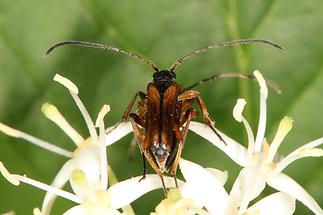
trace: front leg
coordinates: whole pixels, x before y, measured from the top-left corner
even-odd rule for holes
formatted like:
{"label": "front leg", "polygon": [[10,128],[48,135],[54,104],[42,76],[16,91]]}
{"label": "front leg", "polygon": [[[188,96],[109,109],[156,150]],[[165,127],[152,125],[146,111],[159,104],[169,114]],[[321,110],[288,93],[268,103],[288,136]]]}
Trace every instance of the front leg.
{"label": "front leg", "polygon": [[126,122],[130,114],[132,107],[133,107],[136,100],[138,96],[141,98],[138,102],[138,103],[141,108],[142,109],[146,110],[146,108],[144,108],[145,102],[147,95],[144,93],[140,91],[138,91],[133,97],[130,103],[124,113],[120,121],[116,123],[113,127],[107,134],[108,134],[119,126],[121,123]]}
{"label": "front leg", "polygon": [[143,106],[145,102],[144,102],[147,96],[146,94],[140,91],[138,91],[133,97],[130,103],[124,113],[122,117],[122,121],[126,121],[128,118],[132,108],[138,96],[142,99],[137,103]]}
{"label": "front leg", "polygon": [[202,113],[204,122],[207,126],[209,126],[222,142],[225,143],[225,142],[221,136],[216,130],[214,126],[214,120],[210,117],[205,104],[199,92],[191,90],[184,92],[178,96],[178,100],[182,101],[185,100],[195,99],[197,102]]}

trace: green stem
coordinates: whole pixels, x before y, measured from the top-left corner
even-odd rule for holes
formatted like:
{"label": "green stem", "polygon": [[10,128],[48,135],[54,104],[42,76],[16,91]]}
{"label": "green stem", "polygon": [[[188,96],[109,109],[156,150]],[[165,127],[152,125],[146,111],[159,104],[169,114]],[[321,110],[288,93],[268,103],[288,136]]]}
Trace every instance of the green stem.
{"label": "green stem", "polygon": [[[231,39],[241,39],[240,36],[239,26],[238,21],[238,11],[237,4],[236,0],[229,0],[228,3],[228,7],[227,20],[226,20],[229,32],[230,38]],[[250,63],[248,54],[246,50],[241,46],[235,46],[237,47],[233,47],[235,60],[238,71],[243,72],[248,72],[249,66]],[[249,101],[250,95],[250,85],[244,80],[240,79],[239,82],[239,91],[240,97],[244,98]],[[247,118],[251,119],[251,112],[250,107],[245,113]]]}

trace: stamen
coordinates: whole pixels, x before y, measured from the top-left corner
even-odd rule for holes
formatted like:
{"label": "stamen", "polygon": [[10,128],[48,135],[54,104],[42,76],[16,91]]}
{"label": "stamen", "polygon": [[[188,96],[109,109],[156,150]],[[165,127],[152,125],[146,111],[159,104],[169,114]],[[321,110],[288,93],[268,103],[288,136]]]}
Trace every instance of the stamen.
{"label": "stamen", "polygon": [[288,165],[297,160],[306,157],[319,157],[323,156],[323,149],[317,148],[312,148],[308,149],[305,149],[298,152],[300,153],[289,156],[288,156],[283,159],[277,164],[275,169],[269,174],[273,175],[276,175],[283,171]]}
{"label": "stamen", "polygon": [[11,174],[5,167],[1,161],[0,164],[0,171],[4,178],[12,184],[16,186],[20,185],[20,184],[19,180],[14,176],[16,175]]}
{"label": "stamen", "polygon": [[249,163],[251,161],[254,150],[254,136],[251,128],[250,125],[247,120],[243,117],[242,113],[245,105],[246,105],[246,101],[245,100],[240,98],[241,99],[238,99],[236,104],[233,110],[233,115],[235,119],[239,122],[243,122],[243,124],[245,127],[247,133],[248,139],[248,146],[247,159]]}
{"label": "stamen", "polygon": [[260,88],[260,93],[264,95],[265,99],[267,99],[268,94],[268,90],[265,79],[263,77],[261,73],[257,70],[255,71],[253,72],[255,73],[253,73],[257,80],[259,84]]}
{"label": "stamen", "polygon": [[103,105],[103,106],[100,111],[97,118],[95,125],[96,127],[100,127],[100,124],[104,122],[103,120],[105,116],[109,111],[110,113],[110,106],[108,105]]}
{"label": "stamen", "polygon": [[81,198],[78,196],[69,192],[59,189],[55,187],[50,186],[41,182],[34,180],[25,176],[17,175],[16,176],[19,181],[20,181],[38,188],[43,190],[46,191],[51,192],[58,196],[60,196],[64,198],[79,204],[82,202]]}
{"label": "stamen", "polygon": [[1,131],[6,134],[13,137],[24,139],[29,142],[40,147],[53,152],[60,155],[70,158],[72,157],[73,153],[57,146],[46,141],[42,140],[30,135],[20,131],[12,128],[8,126],[1,123],[0,124],[0,131]]}
{"label": "stamen", "polygon": [[33,210],[33,214],[36,215],[42,215],[42,214],[39,208],[34,208]]}
{"label": "stamen", "polygon": [[110,106],[108,105],[104,105],[101,109],[98,115],[96,122],[96,127],[99,127],[99,133],[100,153],[100,188],[106,190],[108,186],[108,176],[107,157],[107,152],[105,144],[105,135],[104,118],[106,114],[110,111]]}
{"label": "stamen", "polygon": [[45,116],[56,124],[71,138],[74,143],[78,146],[85,141],[83,137],[71,126],[59,111],[54,105],[48,103],[44,103],[46,104],[43,104],[41,109]]}
{"label": "stamen", "polygon": [[92,141],[96,143],[97,141],[97,134],[95,129],[94,124],[90,116],[85,107],[77,95],[70,91],[71,94],[78,107],[81,112],[86,123],[91,137]]}
{"label": "stamen", "polygon": [[93,142],[97,143],[97,135],[96,130],[95,130],[93,121],[92,121],[90,116],[83,104],[77,95],[78,93],[78,89],[74,83],[68,79],[58,74],[56,74],[54,78],[54,80],[60,83],[68,89],[73,98],[82,114],[84,119],[86,123],[91,137]]}
{"label": "stamen", "polygon": [[14,137],[19,138],[22,136],[22,132],[12,128],[2,123],[0,123],[0,131],[6,134],[6,135]]}
{"label": "stamen", "polygon": [[269,149],[268,162],[272,162],[279,147],[286,135],[288,134],[292,127],[293,121],[294,120],[290,117],[284,117],[281,121],[273,141],[271,144]]}
{"label": "stamen", "polygon": [[302,146],[295,150],[286,157],[293,155],[298,154],[300,151],[311,148],[314,148],[322,144],[323,144],[323,137],[320,138],[315,140],[314,140]]}
{"label": "stamen", "polygon": [[246,101],[243,99],[239,98],[237,101],[236,105],[234,106],[233,113],[233,117],[234,117],[236,121],[241,122],[242,122],[242,113],[244,109],[245,104],[246,106]]}
{"label": "stamen", "polygon": [[77,94],[79,93],[79,91],[77,87],[73,82],[66,78],[58,74],[55,74],[54,78],[53,79],[53,80],[58,82],[74,93]]}
{"label": "stamen", "polygon": [[43,183],[27,177],[28,176],[25,176],[14,174],[9,173],[7,169],[4,166],[2,162],[0,162],[0,171],[3,176],[11,183],[17,186],[21,183],[19,182],[23,182],[25,183],[46,191],[51,192],[66,199],[73,201],[76,203],[80,204],[81,203],[81,199],[80,197],[73,194],[49,185]]}
{"label": "stamen", "polygon": [[260,72],[256,70],[254,73],[254,75],[256,78],[259,84],[260,88],[260,110],[258,128],[255,143],[255,150],[253,150],[257,153],[261,152],[262,148],[262,140],[263,142],[266,126],[266,116],[267,112],[266,108],[266,101],[268,93],[268,91],[265,80],[264,79]]}

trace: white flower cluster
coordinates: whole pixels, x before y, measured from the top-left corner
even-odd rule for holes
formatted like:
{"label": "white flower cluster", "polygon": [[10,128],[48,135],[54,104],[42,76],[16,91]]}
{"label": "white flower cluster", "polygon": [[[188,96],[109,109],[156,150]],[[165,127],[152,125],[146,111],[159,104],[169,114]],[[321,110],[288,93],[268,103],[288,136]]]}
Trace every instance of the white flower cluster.
{"label": "white flower cluster", "polygon": [[[203,124],[192,121],[189,129],[208,140],[230,157],[234,161],[242,167],[240,173],[229,192],[223,187],[229,174],[213,168],[205,168],[197,164],[182,158],[179,163],[181,172],[184,177],[184,181],[178,180],[179,188],[173,188],[174,184],[173,179],[169,177],[164,178],[166,187],[170,189],[166,199],[162,200],[151,215],[170,215],[174,214],[183,215],[197,214],[202,215],[265,215],[269,214],[284,215],[293,214],[295,210],[295,200],[300,201],[316,215],[323,215],[323,211],[310,194],[291,178],[282,172],[291,162],[304,157],[316,157],[323,156],[323,150],[317,147],[323,143],[323,137],[306,144],[292,152],[281,160],[277,160],[277,151],[284,138],[291,129],[293,120],[287,116],[282,120],[271,144],[265,140],[267,87],[262,75],[256,70],[254,74],[260,86],[260,109],[258,130],[255,137],[247,121],[243,116],[243,108],[246,103],[245,99],[239,99],[233,111],[234,118],[245,126],[248,138],[248,147],[246,148],[219,131],[226,143],[221,142],[214,132]],[[57,195],[77,204],[64,213],[64,215],[96,215],[135,214],[129,204],[148,192],[162,187],[159,176],[154,174],[147,175],[145,180],[138,181],[142,176],[136,177],[119,182],[114,178],[113,173],[107,162],[107,147],[132,131],[130,123],[121,123],[114,127],[105,129],[103,118],[110,110],[109,105],[104,105],[99,113],[95,123],[92,120],[78,96],[78,88],[69,80],[57,74],[53,79],[67,88],[83,116],[89,131],[90,137],[85,139],[69,124],[54,105],[44,103],[42,110],[46,117],[55,123],[69,136],[76,146],[75,152],[71,152],[0,123],[0,131],[11,136],[24,139],[38,146],[64,156],[69,159],[57,174],[51,185],[34,180],[24,175],[10,174],[0,161],[0,172],[11,183],[18,186],[21,181],[46,191],[42,206],[34,209],[34,214],[49,215]],[[261,193],[267,184],[278,191],[256,202],[254,201]],[[68,181],[71,185],[73,193],[61,189]]]}

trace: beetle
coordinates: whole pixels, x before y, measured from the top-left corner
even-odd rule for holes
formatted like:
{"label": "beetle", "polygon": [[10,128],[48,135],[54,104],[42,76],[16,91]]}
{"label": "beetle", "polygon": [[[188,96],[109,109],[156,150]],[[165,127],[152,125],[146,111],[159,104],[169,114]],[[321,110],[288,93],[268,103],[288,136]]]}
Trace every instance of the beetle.
{"label": "beetle", "polygon": [[[196,102],[202,114],[204,123],[211,128],[221,141],[226,144],[221,136],[214,127],[214,120],[210,117],[205,104],[199,92],[191,89],[198,85],[218,78],[227,77],[254,78],[252,75],[240,73],[220,73],[198,82],[184,89],[176,81],[175,69],[183,63],[187,59],[200,53],[205,52],[211,49],[244,44],[265,44],[283,50],[281,46],[270,41],[255,39],[244,39],[225,42],[203,48],[190,53],[175,61],[169,69],[161,70],[151,61],[137,54],[122,49],[107,45],[89,42],[77,41],[65,41],[54,44],[46,51],[46,56],[59,47],[67,45],[71,45],[110,50],[134,57],[142,61],[154,70],[152,82],[148,83],[146,93],[139,91],[133,97],[123,115],[121,121],[126,121],[130,118],[135,138],[142,154],[143,164],[143,176],[140,180],[144,179],[146,174],[146,168],[145,157],[153,169],[159,176],[161,180],[165,194],[167,193],[166,187],[163,178],[164,174],[169,172],[174,178],[176,187],[178,187],[176,176],[179,161],[190,123],[198,115],[198,111],[191,106]],[[131,111],[139,96],[138,109],[134,112]]]}

